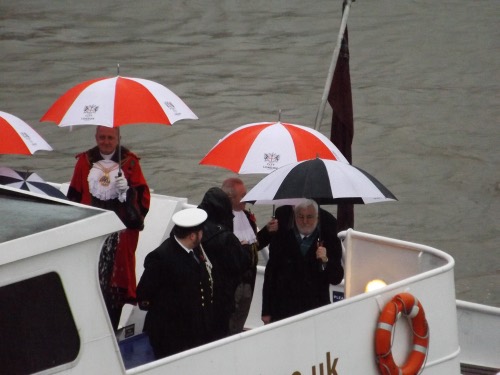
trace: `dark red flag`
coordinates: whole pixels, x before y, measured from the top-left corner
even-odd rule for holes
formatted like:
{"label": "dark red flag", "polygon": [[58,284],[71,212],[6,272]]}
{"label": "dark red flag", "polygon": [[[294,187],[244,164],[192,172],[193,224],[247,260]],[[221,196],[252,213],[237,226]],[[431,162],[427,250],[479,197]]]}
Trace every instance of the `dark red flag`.
{"label": "dark red flag", "polygon": [[[330,89],[328,99],[333,111],[330,139],[334,143],[347,159],[352,164],[352,155],[351,148],[354,130],[352,98],[349,63],[348,33],[347,26],[341,44],[341,46]],[[339,231],[354,227],[354,212],[352,204],[339,204],[337,212],[338,229]]]}

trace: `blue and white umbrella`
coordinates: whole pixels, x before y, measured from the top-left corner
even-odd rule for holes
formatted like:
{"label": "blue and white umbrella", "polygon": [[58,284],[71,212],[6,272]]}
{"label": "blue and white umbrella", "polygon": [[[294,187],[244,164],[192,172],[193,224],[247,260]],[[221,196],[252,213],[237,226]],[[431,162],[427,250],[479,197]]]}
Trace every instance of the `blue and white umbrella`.
{"label": "blue and white umbrella", "polygon": [[242,202],[246,202],[258,204],[296,204],[303,198],[313,199],[319,204],[336,204],[340,203],[363,204],[391,201],[397,201],[396,197],[381,183],[377,179],[366,172],[350,164],[337,161],[317,158],[286,165],[278,169],[265,177],[243,197]]}
{"label": "blue and white umbrella", "polygon": [[0,167],[0,184],[3,185],[29,191],[34,193],[41,194],[63,199],[67,197],[59,190],[45,181],[36,173],[27,171],[27,172],[18,171],[7,167]]}

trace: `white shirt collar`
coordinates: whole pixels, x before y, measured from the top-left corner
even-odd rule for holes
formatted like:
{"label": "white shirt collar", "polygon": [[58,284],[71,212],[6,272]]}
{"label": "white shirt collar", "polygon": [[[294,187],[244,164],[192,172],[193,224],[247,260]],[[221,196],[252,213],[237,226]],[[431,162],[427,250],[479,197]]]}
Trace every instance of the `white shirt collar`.
{"label": "white shirt collar", "polygon": [[257,241],[255,233],[253,229],[250,224],[249,220],[246,215],[244,211],[233,211],[234,216],[233,223],[233,227],[234,225],[233,231],[237,238],[241,241],[245,241],[249,244],[255,243]]}
{"label": "white shirt collar", "polygon": [[111,160],[114,155],[116,151],[116,149],[114,152],[108,155],[107,155],[100,153],[101,157],[105,160]]}
{"label": "white shirt collar", "polygon": [[180,246],[189,254],[191,252],[193,252],[193,249],[190,249],[183,245],[175,235],[174,237],[175,239]]}

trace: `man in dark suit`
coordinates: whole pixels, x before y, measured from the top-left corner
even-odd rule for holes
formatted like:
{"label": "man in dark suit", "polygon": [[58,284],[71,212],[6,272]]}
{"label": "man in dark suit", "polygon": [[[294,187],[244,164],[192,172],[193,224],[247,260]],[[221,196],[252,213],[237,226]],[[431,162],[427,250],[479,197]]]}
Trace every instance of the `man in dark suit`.
{"label": "man in dark suit", "polygon": [[202,247],[210,259],[213,265],[214,285],[214,330],[215,338],[219,339],[230,335],[230,318],[235,308],[235,291],[243,275],[250,267],[250,253],[245,250],[233,232],[233,214],[230,199],[223,190],[217,187],[208,189],[198,207],[207,212],[208,217],[204,224],[203,231]]}
{"label": "man in dark suit", "polygon": [[289,206],[284,206],[277,209],[276,214],[279,224],[278,231],[271,240],[269,247],[270,252],[265,274],[263,292],[262,321],[266,324],[286,318],[330,303],[329,284],[336,285],[342,281],[344,274],[341,262],[342,254],[341,243],[337,236],[337,228],[336,219],[327,211],[318,209],[318,205],[312,200],[304,200],[293,208]]}
{"label": "man in dark suit", "polygon": [[190,208],[177,212],[172,218],[174,225],[170,237],[161,244],[158,248],[147,255],[144,265],[145,269],[137,288],[137,297],[140,309],[148,310],[145,321],[144,330],[148,335],[156,358],[162,358],[204,344],[213,340],[213,294],[212,265],[200,247],[203,234],[203,224],[208,216],[204,210],[196,208]]}

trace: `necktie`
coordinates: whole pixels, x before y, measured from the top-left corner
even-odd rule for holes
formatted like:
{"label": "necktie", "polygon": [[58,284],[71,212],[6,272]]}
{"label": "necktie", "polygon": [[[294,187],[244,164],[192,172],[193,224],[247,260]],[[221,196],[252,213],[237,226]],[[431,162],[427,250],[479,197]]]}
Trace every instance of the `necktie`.
{"label": "necktie", "polygon": [[309,237],[308,236],[304,236],[302,239],[300,246],[301,252],[304,257],[307,252],[310,244],[308,242]]}
{"label": "necktie", "polygon": [[194,259],[199,265],[200,261],[193,250],[192,252],[191,250],[190,254],[193,259]]}
{"label": "necktie", "polygon": [[205,259],[203,254],[200,248],[198,247],[197,247],[194,249],[193,250],[199,262],[205,262]]}

